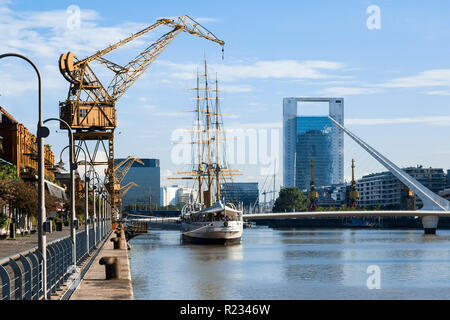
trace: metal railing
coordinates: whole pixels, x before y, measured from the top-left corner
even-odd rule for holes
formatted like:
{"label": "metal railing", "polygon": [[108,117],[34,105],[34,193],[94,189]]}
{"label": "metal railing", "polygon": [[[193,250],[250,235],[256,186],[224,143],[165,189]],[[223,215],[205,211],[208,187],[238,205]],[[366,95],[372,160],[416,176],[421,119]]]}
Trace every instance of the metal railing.
{"label": "metal railing", "polygon": [[[0,259],[0,300],[39,300],[44,298],[43,286],[42,285],[43,258],[41,253],[36,246],[35,248],[19,253],[15,255]],[[72,241],[70,236],[52,241],[47,246],[47,290],[46,297],[49,298],[60,290],[62,286],[71,275],[75,271],[72,264]],[[106,221],[99,221],[96,226],[96,239],[94,239],[94,230],[91,226],[89,229],[89,252],[84,229],[76,233],[76,263],[78,267],[89,257],[89,253],[93,252],[95,247],[108,235],[111,230],[111,222],[108,218]]]}

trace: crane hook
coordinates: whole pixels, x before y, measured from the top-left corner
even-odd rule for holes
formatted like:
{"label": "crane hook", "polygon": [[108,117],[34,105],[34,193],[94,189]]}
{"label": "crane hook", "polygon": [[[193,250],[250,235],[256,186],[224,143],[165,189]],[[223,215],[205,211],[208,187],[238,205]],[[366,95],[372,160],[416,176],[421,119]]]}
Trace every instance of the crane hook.
{"label": "crane hook", "polygon": [[222,60],[224,60],[224,46],[222,46]]}

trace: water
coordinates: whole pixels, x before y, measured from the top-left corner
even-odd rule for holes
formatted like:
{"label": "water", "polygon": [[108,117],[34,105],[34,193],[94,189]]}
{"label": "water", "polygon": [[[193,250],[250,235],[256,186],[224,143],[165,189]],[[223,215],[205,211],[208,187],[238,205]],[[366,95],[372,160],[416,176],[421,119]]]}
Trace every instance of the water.
{"label": "water", "polygon": [[[255,228],[244,230],[242,244],[230,246],[208,246],[180,244],[180,231],[151,230],[149,234],[139,236],[131,240],[130,262],[133,287],[135,299],[162,299],[167,300],[190,299],[198,300],[211,299],[273,299],[278,300],[301,299],[450,299],[450,230],[439,230],[436,236],[425,236],[421,230],[385,230],[319,229],[315,230]],[[373,274],[366,272],[370,265],[380,270],[379,283]],[[369,289],[367,283],[369,276],[376,281],[369,281],[369,285],[379,285],[380,289]]]}

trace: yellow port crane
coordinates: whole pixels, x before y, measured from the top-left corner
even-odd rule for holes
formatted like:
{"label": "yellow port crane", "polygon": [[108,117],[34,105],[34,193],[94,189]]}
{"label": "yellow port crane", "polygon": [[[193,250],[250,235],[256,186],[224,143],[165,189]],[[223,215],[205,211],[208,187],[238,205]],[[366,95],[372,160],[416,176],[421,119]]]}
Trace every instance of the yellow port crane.
{"label": "yellow port crane", "polygon": [[134,156],[128,156],[128,157],[119,163],[115,166],[114,165],[115,180],[116,184],[119,184],[114,188],[116,189],[120,189],[120,185],[124,178],[135,161],[143,165],[145,165],[143,161],[142,161],[138,158]]}
{"label": "yellow port crane", "polygon": [[[69,83],[69,89],[67,99],[60,103],[60,118],[66,121],[74,131],[74,139],[79,146],[83,145],[88,154],[90,162],[94,165],[107,165],[107,173],[106,178],[112,200],[112,212],[117,214],[118,193],[120,185],[115,182],[114,167],[114,130],[117,126],[116,111],[115,105],[117,101],[155,60],[177,35],[184,32],[221,44],[223,53],[224,41],[220,40],[211,32],[186,15],[181,17],[159,19],[156,23],[84,59],[79,59],[71,52],[61,55],[59,61],[59,68],[62,75]],[[161,26],[172,28],[124,66],[120,65],[105,58],[105,55]],[[92,65],[96,61],[114,73],[113,77],[108,86],[104,86],[93,70]],[[108,159],[98,159],[97,154],[101,145]],[[87,143],[96,145],[89,148]],[[65,129],[61,124],[61,129]]]}
{"label": "yellow port crane", "polygon": [[117,205],[117,209],[121,210],[123,196],[134,186],[138,187],[137,183],[131,182],[128,183],[124,186],[121,185],[123,180],[134,162],[137,162],[143,165],[145,165],[143,161],[138,158],[134,156],[129,156],[114,167],[114,173],[115,177],[114,182],[115,184],[114,189],[116,193]]}

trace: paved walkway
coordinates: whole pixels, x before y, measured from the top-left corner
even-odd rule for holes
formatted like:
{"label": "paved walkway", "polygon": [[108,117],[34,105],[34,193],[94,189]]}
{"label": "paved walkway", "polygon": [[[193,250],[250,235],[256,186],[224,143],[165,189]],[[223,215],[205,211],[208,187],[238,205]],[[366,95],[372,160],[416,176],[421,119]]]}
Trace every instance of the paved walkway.
{"label": "paved walkway", "polygon": [[[17,234],[16,239],[12,240],[6,239],[0,241],[0,258],[11,256],[31,249],[38,246],[38,236],[37,231],[36,233],[29,235],[24,236]],[[47,242],[48,243],[54,240],[70,236],[70,227],[63,227],[63,231],[55,231],[46,234]],[[78,231],[84,230],[84,226],[82,226]]]}
{"label": "paved walkway", "polygon": [[[70,300],[133,300],[133,295],[129,261],[127,249],[115,250],[113,248],[113,243],[109,240],[113,237],[115,237],[115,233],[112,233],[102,249],[99,253],[86,274],[80,286]],[[99,260],[103,257],[116,257],[120,258],[121,279],[115,280],[105,280],[105,266],[99,264]],[[124,244],[124,248],[126,248],[126,240]]]}

